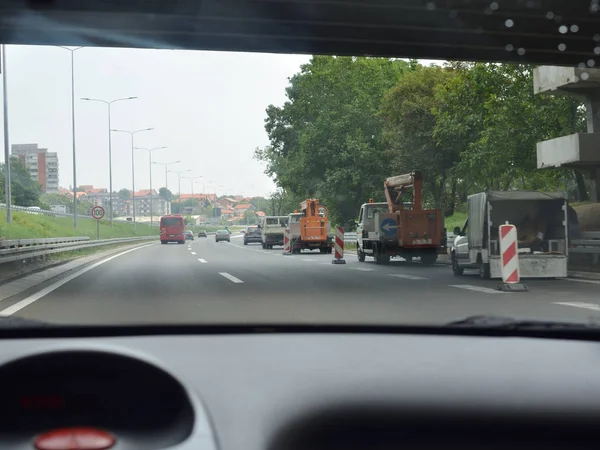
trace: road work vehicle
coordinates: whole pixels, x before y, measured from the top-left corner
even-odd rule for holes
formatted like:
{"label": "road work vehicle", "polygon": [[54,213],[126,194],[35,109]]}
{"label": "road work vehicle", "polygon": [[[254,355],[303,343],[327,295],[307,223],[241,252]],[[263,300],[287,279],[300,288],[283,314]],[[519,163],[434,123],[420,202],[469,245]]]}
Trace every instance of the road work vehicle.
{"label": "road work vehicle", "polygon": [[291,249],[292,253],[299,253],[304,249],[312,250],[317,249],[322,253],[332,253],[334,235],[330,229],[330,224],[327,216],[328,212],[324,206],[319,205],[319,199],[307,199],[300,203],[300,210],[288,215],[288,226],[290,230],[291,238]]}
{"label": "road work vehicle", "polygon": [[275,246],[283,246],[284,242],[284,232],[288,224],[288,216],[267,216],[262,218],[260,224],[262,248],[265,249],[271,249]]}
{"label": "road work vehicle", "polygon": [[517,228],[519,266],[520,278],[556,278],[567,277],[568,249],[568,203],[565,195],[561,193],[548,193],[529,191],[488,191],[468,196],[468,216],[462,228],[458,227],[454,229],[455,238],[451,254],[453,272],[457,276],[462,275],[465,269],[478,269],[481,278],[502,278],[499,240],[499,226],[509,222]]}
{"label": "road work vehicle", "polygon": [[[443,216],[442,211],[437,209],[427,210],[422,209],[422,175],[420,171],[414,171],[408,174],[387,178],[384,183],[384,189],[387,203],[376,203],[371,200],[361,206],[357,228],[357,253],[359,262],[364,262],[367,256],[372,256],[377,264],[388,264],[391,257],[401,257],[409,261],[416,257],[420,258],[421,262],[426,265],[434,264],[437,260],[438,254],[447,254],[445,231],[443,227]],[[403,197],[412,192],[412,201],[404,201]]]}

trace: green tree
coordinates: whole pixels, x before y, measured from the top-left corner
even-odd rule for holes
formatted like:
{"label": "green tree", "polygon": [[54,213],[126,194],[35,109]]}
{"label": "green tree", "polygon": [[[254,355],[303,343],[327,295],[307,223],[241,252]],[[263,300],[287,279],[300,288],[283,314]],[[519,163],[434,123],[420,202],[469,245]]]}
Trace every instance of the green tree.
{"label": "green tree", "polygon": [[573,171],[562,169],[537,170],[536,143],[571,133],[574,125],[577,130],[583,125],[581,107],[573,120],[572,115],[573,100],[565,97],[541,95],[534,95],[533,86],[532,67],[527,65],[469,63],[461,63],[452,65],[457,75],[438,90],[438,106],[435,111],[436,121],[434,135],[437,142],[452,147],[460,153],[460,161],[456,167],[456,173],[464,182],[464,198],[468,192],[486,189],[554,189],[564,185],[565,180],[574,178]]}
{"label": "green tree", "polygon": [[[42,190],[40,184],[36,181],[32,179],[26,166],[17,158],[11,156],[10,161],[11,197],[13,203],[18,206],[38,206]],[[5,163],[0,166],[0,192],[3,200],[5,196]]]}
{"label": "green tree", "polygon": [[131,197],[132,191],[129,190],[125,188],[122,188],[124,189],[119,190],[117,194],[118,198],[123,201],[126,201],[130,199]]}
{"label": "green tree", "polygon": [[165,187],[161,187],[159,190],[159,196],[160,196],[168,202],[172,201],[173,197],[173,195],[171,191]]}
{"label": "green tree", "polygon": [[433,133],[436,123],[434,111],[438,104],[436,91],[454,76],[454,71],[448,68],[415,66],[413,71],[405,74],[399,81],[397,85],[386,94],[382,103],[381,112],[385,119],[384,140],[396,156],[394,167],[401,173],[408,173],[414,170],[423,170],[425,188],[424,199],[437,208],[449,207],[449,214],[454,213],[453,193],[450,194],[450,199],[445,198],[447,186],[455,187],[456,183],[452,178],[452,171],[459,158],[460,152],[442,141],[435,141]]}
{"label": "green tree", "polygon": [[266,171],[280,188],[299,198],[317,197],[327,206],[334,221],[344,222],[348,219],[355,217],[360,204],[377,194],[381,197],[383,180],[390,175],[390,163],[394,156],[382,140],[383,121],[378,113],[383,94],[396,84],[404,72],[409,71],[409,65],[404,61],[373,58],[314,56],[309,63],[302,66],[300,72],[292,77],[286,92],[288,100],[281,108],[271,105],[266,110],[265,128],[270,140],[270,145],[255,152],[256,158],[266,163]]}

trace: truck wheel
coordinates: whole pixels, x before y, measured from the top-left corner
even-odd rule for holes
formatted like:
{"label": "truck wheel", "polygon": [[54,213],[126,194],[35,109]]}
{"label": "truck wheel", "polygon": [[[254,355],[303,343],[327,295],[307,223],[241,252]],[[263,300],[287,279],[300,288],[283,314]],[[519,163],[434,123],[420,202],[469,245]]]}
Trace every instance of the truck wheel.
{"label": "truck wheel", "polygon": [[454,254],[452,256],[452,266],[453,274],[456,276],[462,276],[464,272],[464,268],[460,267],[456,258]]}
{"label": "truck wheel", "polygon": [[434,254],[426,253],[428,254],[423,254],[421,257],[421,261],[423,265],[434,265],[437,260],[437,256],[438,255]]}
{"label": "truck wheel", "polygon": [[479,274],[481,279],[486,279],[484,280],[490,279],[490,264],[488,263],[480,263],[479,268]]}
{"label": "truck wheel", "polygon": [[328,249],[326,248],[320,248],[319,250],[321,254],[326,254],[328,251]]}
{"label": "truck wheel", "polygon": [[360,247],[357,247],[357,251],[358,261],[361,262],[365,262],[366,256],[366,254],[360,250]]}
{"label": "truck wheel", "polygon": [[390,260],[390,256],[380,249],[378,248],[374,250],[374,256],[375,264],[380,265],[385,265],[389,264]]}

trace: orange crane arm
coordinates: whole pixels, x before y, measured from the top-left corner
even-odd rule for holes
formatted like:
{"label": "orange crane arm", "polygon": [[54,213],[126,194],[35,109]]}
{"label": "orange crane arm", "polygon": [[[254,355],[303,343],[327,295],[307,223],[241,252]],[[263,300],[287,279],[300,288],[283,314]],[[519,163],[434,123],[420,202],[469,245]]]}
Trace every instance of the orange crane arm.
{"label": "orange crane arm", "polygon": [[422,188],[422,173],[419,171],[410,172],[412,173],[387,178],[384,183],[384,189],[389,212],[395,212],[403,209],[402,198],[402,193],[408,189],[412,188],[414,193],[413,210],[421,210]]}

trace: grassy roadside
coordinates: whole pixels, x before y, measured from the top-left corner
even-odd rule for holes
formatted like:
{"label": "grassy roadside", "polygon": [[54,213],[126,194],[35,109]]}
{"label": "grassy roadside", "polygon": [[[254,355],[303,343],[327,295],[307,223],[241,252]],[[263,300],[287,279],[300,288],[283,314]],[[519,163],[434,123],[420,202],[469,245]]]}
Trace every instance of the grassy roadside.
{"label": "grassy roadside", "polygon": [[[84,236],[88,236],[92,239],[96,239],[96,219],[78,218],[78,228],[74,229],[72,217],[53,217],[13,211],[13,221],[11,225],[6,224],[6,211],[0,211],[0,239],[16,239],[39,238]],[[148,225],[138,223],[135,230],[132,223],[114,222],[112,229],[108,220],[100,220],[100,239],[128,237],[156,235],[160,234],[158,228],[152,228]]]}

